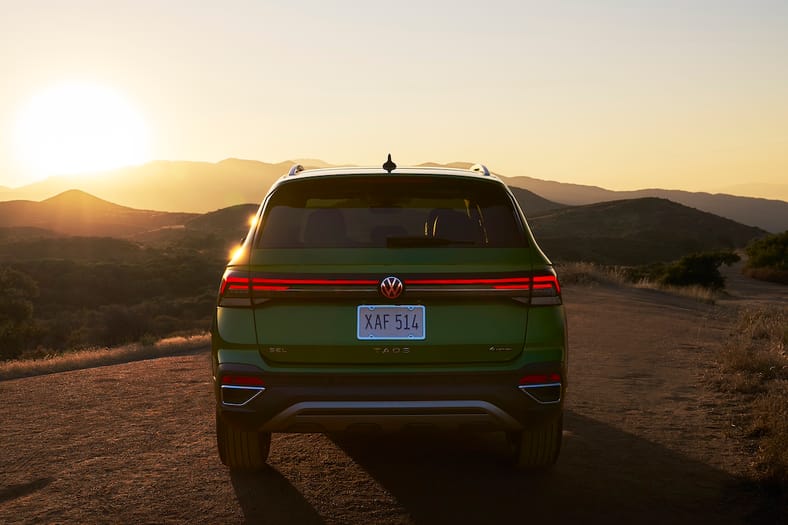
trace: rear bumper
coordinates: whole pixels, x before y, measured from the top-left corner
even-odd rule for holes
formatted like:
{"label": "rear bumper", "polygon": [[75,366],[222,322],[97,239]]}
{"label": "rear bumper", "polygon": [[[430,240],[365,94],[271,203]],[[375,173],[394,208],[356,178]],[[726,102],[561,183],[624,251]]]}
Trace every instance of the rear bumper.
{"label": "rear bumper", "polygon": [[[215,388],[218,414],[229,424],[248,430],[280,432],[394,431],[416,429],[446,429],[466,431],[519,431],[552,419],[561,413],[566,386],[565,373],[560,363],[539,363],[514,372],[440,374],[434,373],[388,374],[259,374],[265,384],[264,389],[249,392],[249,400],[239,399],[235,390],[226,399],[220,386],[222,375],[253,372],[248,365],[219,365]],[[519,378],[529,374],[559,372],[564,379],[552,397],[545,397],[542,391],[534,396],[519,387]]]}

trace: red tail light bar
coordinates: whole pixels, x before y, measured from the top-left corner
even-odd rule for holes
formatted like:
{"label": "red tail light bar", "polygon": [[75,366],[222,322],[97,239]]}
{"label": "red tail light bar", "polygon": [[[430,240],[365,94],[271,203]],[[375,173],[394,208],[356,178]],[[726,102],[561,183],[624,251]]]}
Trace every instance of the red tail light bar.
{"label": "red tail light bar", "polygon": [[552,305],[561,304],[561,294],[559,281],[553,273],[547,273],[530,276],[499,278],[449,278],[427,279],[405,279],[403,283],[413,291],[466,291],[472,293],[482,293],[486,291],[519,292],[530,292],[530,305]]}
{"label": "red tail light bar", "polygon": [[243,277],[238,277],[231,274],[225,276],[222,280],[220,290],[220,295],[223,296],[228,292],[247,292],[249,285],[249,278]]}
{"label": "red tail light bar", "polygon": [[377,285],[380,281],[376,280],[366,279],[285,279],[263,278],[251,278],[252,289],[267,288],[282,288],[286,289],[292,286],[304,285],[317,286],[373,285]]}
{"label": "red tail light bar", "polygon": [[[219,301],[220,306],[250,306],[254,297],[264,300],[280,293],[306,294],[347,293],[367,295],[378,295],[380,279],[358,278],[283,278],[249,276],[249,272],[228,271],[223,278],[220,288]],[[561,304],[561,294],[560,285],[554,273],[547,273],[528,276],[481,278],[403,278],[406,293],[417,293],[426,295],[452,293],[463,293],[473,295],[487,295],[499,293],[510,295],[533,305],[552,305]]]}
{"label": "red tail light bar", "polygon": [[513,287],[518,289],[522,287],[530,287],[531,277],[517,277],[515,278],[468,278],[428,279],[405,279],[405,285],[469,285],[473,286],[478,285],[489,285],[496,289],[510,289]]}

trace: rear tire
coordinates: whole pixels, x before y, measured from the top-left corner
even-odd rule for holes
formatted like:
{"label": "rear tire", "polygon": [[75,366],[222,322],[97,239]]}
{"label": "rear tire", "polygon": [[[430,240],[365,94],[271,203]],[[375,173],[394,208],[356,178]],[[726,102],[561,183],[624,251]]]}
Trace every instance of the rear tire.
{"label": "rear tire", "polygon": [[560,416],[540,426],[508,435],[514,446],[515,456],[514,455],[515,464],[518,468],[526,470],[543,470],[552,467],[558,459],[562,443],[563,413]]}
{"label": "rear tire", "polygon": [[218,450],[221,461],[232,470],[249,471],[259,471],[265,467],[270,448],[271,434],[267,432],[245,431],[239,430],[224,422],[217,410],[216,417],[216,433]]}

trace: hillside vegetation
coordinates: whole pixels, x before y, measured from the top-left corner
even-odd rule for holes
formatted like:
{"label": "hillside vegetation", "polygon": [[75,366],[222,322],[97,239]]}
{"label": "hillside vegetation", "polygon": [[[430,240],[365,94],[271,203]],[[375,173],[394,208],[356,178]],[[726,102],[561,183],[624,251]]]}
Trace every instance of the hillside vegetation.
{"label": "hillside vegetation", "polygon": [[746,249],[748,260],[744,272],[755,278],[784,284],[788,284],[788,231],[755,240]]}
{"label": "hillside vegetation", "polygon": [[[237,205],[200,215],[137,210],[116,205],[77,191],[38,203],[0,202],[0,216],[12,218],[16,226],[0,228],[0,359],[149,340],[168,335],[205,332],[210,326],[219,278],[231,249],[248,230],[249,220],[258,208],[256,204]],[[627,265],[672,261],[696,252],[741,247],[765,232],[661,199],[642,199],[566,208],[524,190],[514,192],[527,214],[539,243],[555,261],[594,261],[606,264]],[[691,263],[680,270],[685,273],[694,269],[697,261]]]}
{"label": "hillside vegetation", "polygon": [[[3,298],[0,310],[0,359],[17,357],[26,353],[36,355],[101,346],[114,345],[177,334],[204,332],[208,329],[219,278],[225,261],[220,257],[209,257],[188,249],[168,251],[148,249],[133,261],[118,261],[102,256],[102,247],[96,246],[93,258],[67,259],[16,260],[1,267],[0,294]],[[92,239],[82,239],[83,243],[90,244]],[[104,239],[94,239],[100,246]]]}
{"label": "hillside vegetation", "polygon": [[[164,336],[203,333],[209,328],[219,280],[230,249],[242,234],[233,235],[232,239],[202,231],[183,228],[176,236],[144,244],[125,239],[94,237],[59,237],[0,243],[0,359],[28,356],[40,356],[67,351],[121,344],[138,341],[151,341]],[[246,229],[242,222],[235,231]]]}
{"label": "hillside vegetation", "polygon": [[583,261],[615,265],[640,265],[672,261],[692,253],[734,249],[744,247],[752,240],[766,234],[763,230],[745,225],[663,199],[655,198],[643,198],[564,208],[531,217],[529,222],[540,245],[555,261]]}

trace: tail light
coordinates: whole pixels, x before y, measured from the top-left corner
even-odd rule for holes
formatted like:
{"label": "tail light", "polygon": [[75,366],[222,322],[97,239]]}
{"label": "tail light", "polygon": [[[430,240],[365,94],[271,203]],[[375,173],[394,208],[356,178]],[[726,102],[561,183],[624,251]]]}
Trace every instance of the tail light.
{"label": "tail light", "polygon": [[251,280],[248,275],[248,272],[240,272],[231,270],[227,270],[223,276],[220,287],[218,302],[219,306],[244,307],[248,307],[252,305],[252,300]]}
{"label": "tail light", "polygon": [[249,272],[243,272],[235,270],[227,270],[224,275],[221,282],[219,293],[219,306],[242,307],[247,307],[264,302],[277,293],[286,292],[292,292],[302,297],[306,296],[305,292],[331,294],[340,292],[345,293],[349,292],[353,293],[369,291],[375,293],[379,283],[378,279],[318,278],[282,278],[250,276]]}
{"label": "tail light", "polygon": [[560,285],[558,280],[555,274],[551,273],[543,275],[535,275],[533,278],[531,294],[531,305],[557,305],[562,303]]}
{"label": "tail light", "polygon": [[[229,270],[224,273],[219,292],[219,306],[236,307],[251,307],[281,295],[304,297],[335,295],[339,294],[356,297],[379,296],[380,278],[344,278],[294,277],[262,275],[256,276],[247,271]],[[562,304],[560,284],[552,269],[538,273],[507,277],[406,277],[402,279],[408,293],[417,296],[456,294],[478,296],[482,295],[507,296],[523,303],[537,306]]]}
{"label": "tail light", "polygon": [[446,278],[424,279],[405,279],[404,283],[412,293],[423,292],[462,292],[475,294],[497,292],[509,295],[521,302],[533,305],[558,305],[562,303],[559,281],[553,271],[545,271],[528,276],[493,278]]}

